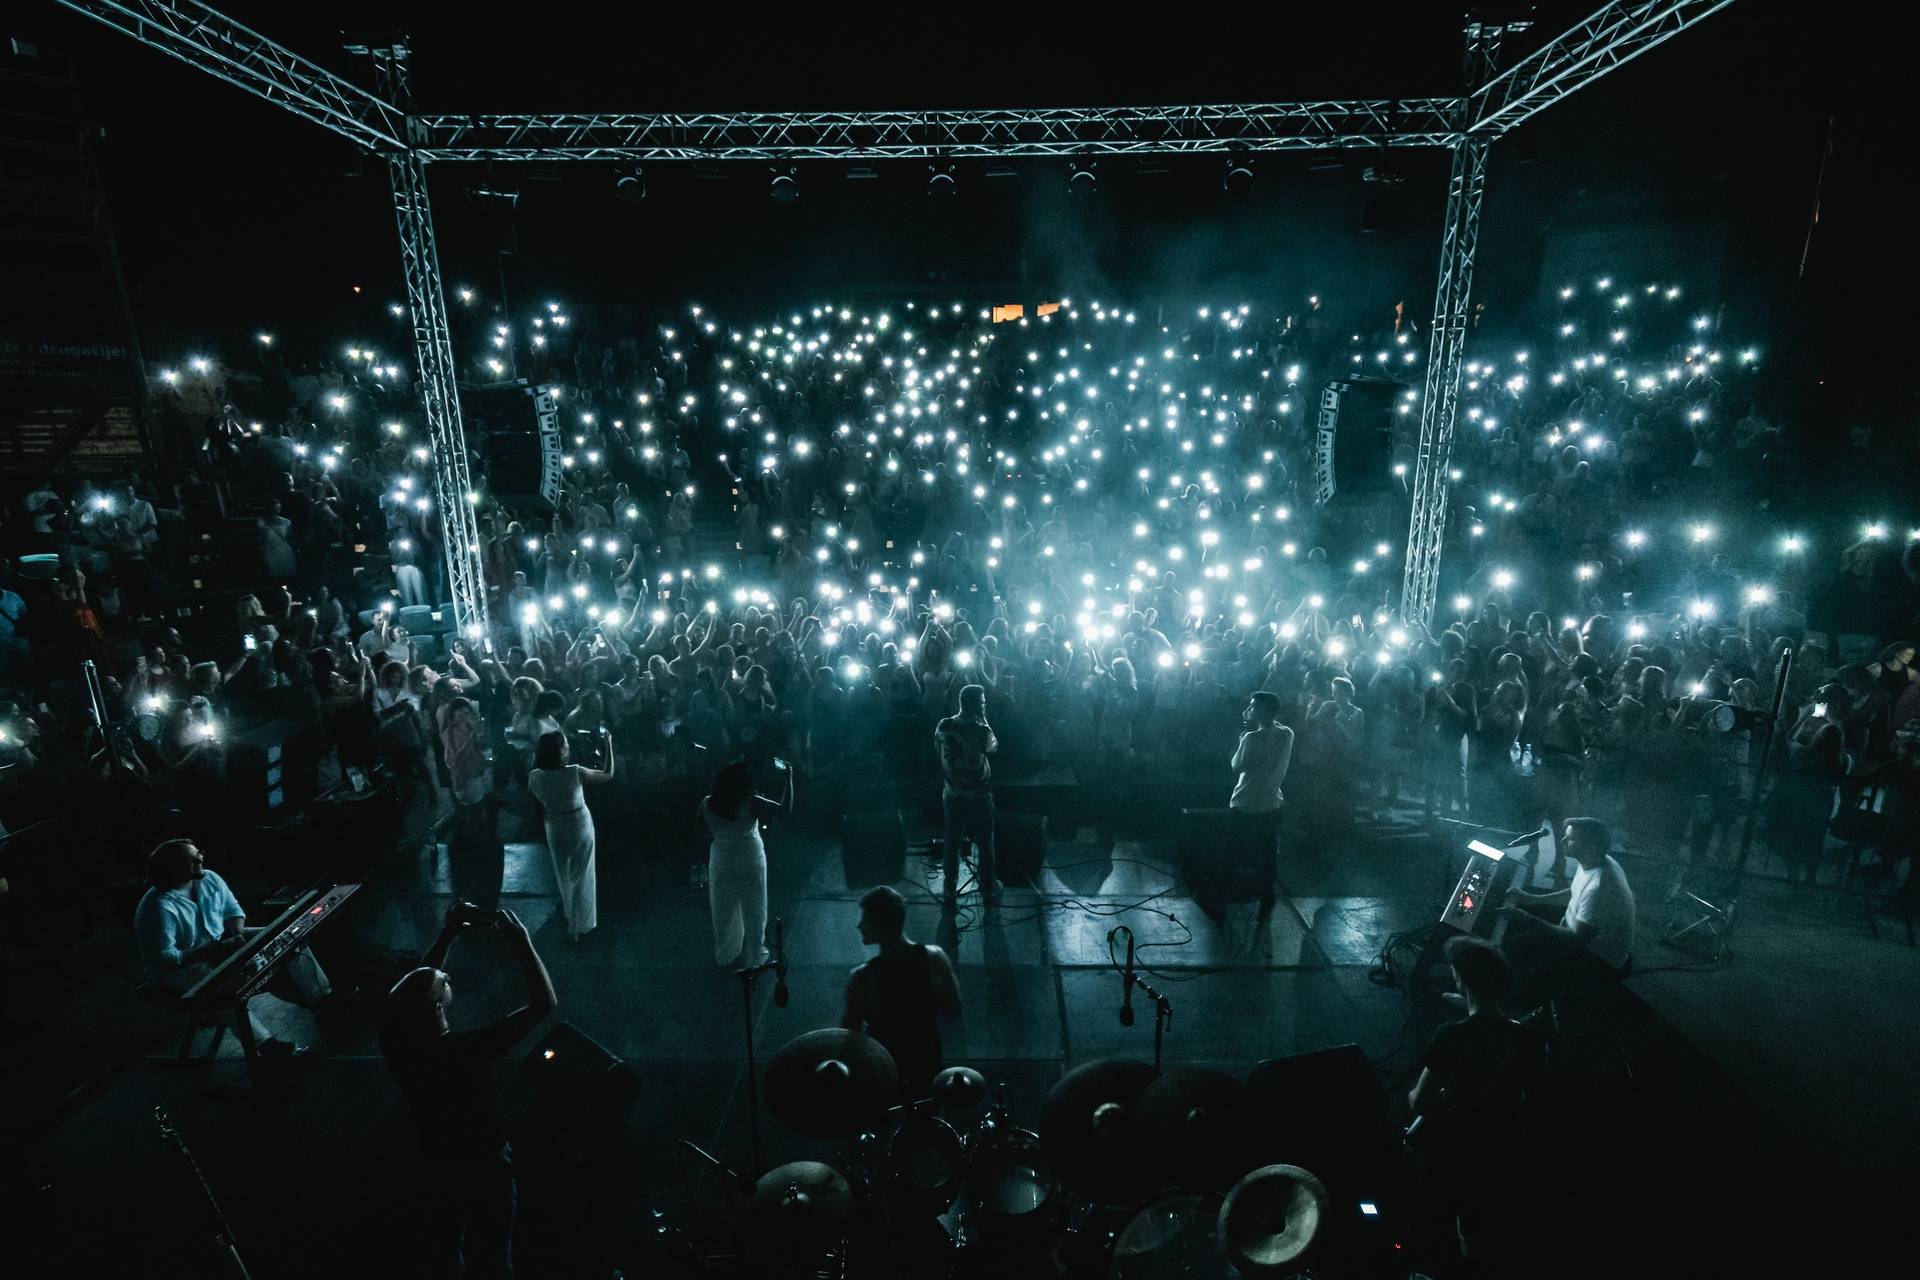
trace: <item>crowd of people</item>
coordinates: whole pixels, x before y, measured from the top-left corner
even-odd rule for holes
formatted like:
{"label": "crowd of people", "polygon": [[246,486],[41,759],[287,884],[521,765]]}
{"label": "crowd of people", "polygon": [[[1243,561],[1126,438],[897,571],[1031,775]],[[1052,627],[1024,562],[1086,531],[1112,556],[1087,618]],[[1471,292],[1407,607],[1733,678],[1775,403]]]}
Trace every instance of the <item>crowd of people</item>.
{"label": "crowd of people", "polygon": [[[992,699],[1002,775],[1044,762],[1071,766],[1105,836],[1128,790],[1149,777],[1221,778],[1249,694],[1266,691],[1295,739],[1287,823],[1311,840],[1408,804],[1516,828],[1592,810],[1623,818],[1630,848],[1719,850],[1783,655],[1794,654],[1771,826],[1775,853],[1811,872],[1826,824],[1796,797],[1852,779],[1878,779],[1904,804],[1913,779],[1915,534],[1888,512],[1847,513],[1865,532],[1835,557],[1792,529],[1767,529],[1763,495],[1789,451],[1759,402],[1758,355],[1665,286],[1569,288],[1553,333],[1495,358],[1477,336],[1466,364],[1438,616],[1405,617],[1397,606],[1425,337],[1399,318],[1360,333],[1338,326],[1317,296],[1272,318],[1243,305],[1166,318],[1072,299],[1002,324],[960,305],[812,306],[750,326],[691,307],[642,334],[598,332],[557,306],[479,325],[476,379],[520,371],[560,399],[564,488],[557,506],[510,498],[536,481],[477,470],[473,494],[440,494],[404,367],[369,349],[293,371],[270,345],[160,373],[177,479],[46,485],[24,501],[0,606],[5,676],[22,688],[1,746],[15,783],[85,768],[103,748],[187,811],[218,812],[224,734],[253,718],[292,717],[323,737],[340,772],[386,770],[408,794],[444,796],[479,839],[500,800],[532,789],[568,885],[573,933],[592,930],[592,820],[578,800],[582,776],[690,808],[723,763],[742,759],[755,786],[787,762],[831,808],[858,791],[932,784],[933,729],[972,684]],[[1350,378],[1393,379],[1391,473],[1323,505],[1316,490],[1318,387]],[[447,589],[439,501],[475,504],[490,630],[460,635]],[[106,675],[105,735],[48,689],[72,686],[82,656]],[[206,591],[208,543],[249,566],[226,597]],[[15,785],[15,806],[47,803],[52,791]],[[531,423],[470,421],[472,435]]]}

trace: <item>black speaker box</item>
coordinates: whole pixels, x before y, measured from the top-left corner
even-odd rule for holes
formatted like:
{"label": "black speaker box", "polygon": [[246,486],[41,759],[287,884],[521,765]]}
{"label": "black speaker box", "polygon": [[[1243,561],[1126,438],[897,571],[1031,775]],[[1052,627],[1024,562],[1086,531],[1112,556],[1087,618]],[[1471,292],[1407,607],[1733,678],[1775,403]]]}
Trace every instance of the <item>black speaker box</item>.
{"label": "black speaker box", "polygon": [[1181,808],[1178,813],[1175,835],[1177,865],[1189,895],[1197,902],[1210,907],[1222,905],[1233,896],[1236,886],[1233,829],[1230,811],[1226,809]]}
{"label": "black speaker box", "polygon": [[847,886],[854,888],[894,882],[904,877],[906,846],[905,828],[899,810],[889,808],[845,813],[842,817],[843,861]]}
{"label": "black speaker box", "polygon": [[1334,475],[1337,492],[1348,495],[1372,494],[1386,492],[1394,481],[1391,473],[1393,438],[1394,396],[1398,389],[1396,384],[1359,382],[1349,384],[1342,397],[1334,445]]}
{"label": "black speaker box", "polygon": [[997,872],[1001,880],[1008,883],[1018,882],[1037,886],[1047,847],[1048,818],[1043,814],[1011,813],[996,810],[995,823],[995,849]]}
{"label": "black speaker box", "polygon": [[1378,1194],[1387,1176],[1387,1102],[1371,1064],[1358,1046],[1350,1044],[1258,1063],[1248,1076],[1248,1087],[1273,1118],[1284,1159],[1316,1174],[1336,1196]]}
{"label": "black speaker box", "polygon": [[559,1024],[538,1042],[521,1067],[520,1083],[527,1114],[529,1141],[571,1162],[618,1158],[625,1152],[629,1119],[640,1089],[640,1077],[620,1059],[570,1024]]}

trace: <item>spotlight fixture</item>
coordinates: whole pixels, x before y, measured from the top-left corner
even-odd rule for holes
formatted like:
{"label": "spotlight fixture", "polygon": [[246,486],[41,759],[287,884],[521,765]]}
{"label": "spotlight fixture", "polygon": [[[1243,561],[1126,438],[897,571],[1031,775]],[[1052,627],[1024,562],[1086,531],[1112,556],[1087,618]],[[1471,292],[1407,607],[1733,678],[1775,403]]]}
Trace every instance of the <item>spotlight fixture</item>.
{"label": "spotlight fixture", "polygon": [[637,167],[630,170],[623,170],[615,178],[615,194],[620,200],[631,203],[638,203],[646,199],[647,191],[644,169]]}
{"label": "spotlight fixture", "polygon": [[1069,193],[1076,195],[1088,195],[1097,191],[1098,181],[1096,170],[1098,161],[1077,161],[1073,162],[1068,182]]}
{"label": "spotlight fixture", "polygon": [[1254,186],[1254,176],[1250,160],[1245,157],[1233,157],[1229,159],[1223,181],[1223,188],[1227,194],[1238,197],[1244,197],[1251,192]]}
{"label": "spotlight fixture", "polygon": [[957,188],[955,167],[951,164],[945,165],[930,165],[927,191],[930,196],[945,196],[950,197],[956,194]]}
{"label": "spotlight fixture", "polygon": [[770,178],[769,194],[776,203],[783,205],[791,205],[797,200],[799,192],[797,180],[797,172],[792,166],[785,169],[774,169]]}

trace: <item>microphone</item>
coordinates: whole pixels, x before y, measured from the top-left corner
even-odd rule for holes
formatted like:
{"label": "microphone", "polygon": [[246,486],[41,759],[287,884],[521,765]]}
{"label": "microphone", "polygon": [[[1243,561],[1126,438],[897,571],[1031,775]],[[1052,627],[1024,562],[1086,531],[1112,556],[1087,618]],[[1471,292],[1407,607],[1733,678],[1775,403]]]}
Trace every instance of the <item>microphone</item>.
{"label": "microphone", "polygon": [[784,945],[784,926],[781,918],[775,918],[772,922],[774,937],[773,945],[776,980],[773,997],[775,1008],[786,1008],[791,998],[786,981],[788,967],[787,956]]}
{"label": "microphone", "polygon": [[1118,928],[1126,933],[1127,953],[1123,978],[1123,1002],[1119,1012],[1120,1025],[1131,1027],[1134,1023],[1134,1011],[1132,1005],[1132,996],[1136,981],[1134,951],[1134,937],[1130,928],[1122,926]]}
{"label": "microphone", "polygon": [[1508,842],[1505,848],[1515,848],[1552,835],[1552,828],[1550,824],[1539,827],[1534,831],[1518,837]]}

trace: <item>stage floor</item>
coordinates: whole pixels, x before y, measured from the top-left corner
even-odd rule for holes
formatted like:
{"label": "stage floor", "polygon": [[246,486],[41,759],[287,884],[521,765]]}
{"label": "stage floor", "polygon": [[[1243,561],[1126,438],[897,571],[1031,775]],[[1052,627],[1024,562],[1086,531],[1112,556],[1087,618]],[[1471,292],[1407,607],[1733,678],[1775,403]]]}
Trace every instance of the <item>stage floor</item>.
{"label": "stage floor", "polygon": [[[900,881],[914,938],[946,944],[957,965],[966,1008],[942,1027],[945,1056],[1009,1085],[1017,1124],[1036,1128],[1044,1093],[1068,1066],[1106,1055],[1152,1060],[1153,1016],[1143,1000],[1134,1027],[1119,1025],[1120,978],[1108,960],[1108,931],[1124,923],[1173,1007],[1166,1059],[1244,1072],[1256,1061],[1346,1044],[1360,1046],[1396,1107],[1438,1015],[1369,976],[1388,937],[1432,923],[1446,889],[1439,860],[1408,818],[1366,827],[1341,848],[1285,852],[1281,906],[1264,925],[1248,902],[1211,917],[1185,895],[1166,836],[1099,844],[1089,828],[1050,843],[1037,887],[1010,885],[997,908],[963,896],[958,917],[941,920],[938,871],[912,848]],[[1636,977],[1605,1015],[1643,1103],[1632,1135],[1650,1171],[1611,1211],[1710,1239],[1724,1231],[1725,1181],[1692,1206],[1671,1203],[1676,1188],[1767,1167],[1884,1197],[1916,1182],[1920,1098],[1907,1083],[1920,957],[1892,926],[1877,941],[1844,909],[1777,885],[1749,888],[1730,963],[1710,968],[1658,944],[1667,872],[1629,859],[1641,906]],[[370,1241],[408,1238],[418,1198],[412,1125],[376,1054],[373,998],[325,1022],[267,999],[259,1011],[276,1030],[316,1045],[319,1059],[288,1089],[239,1091],[231,1036],[216,1059],[176,1063],[177,1033],[149,1012],[124,1018],[127,1057],[68,1100],[21,1152],[33,1235],[51,1270],[198,1275],[202,1212],[174,1152],[157,1140],[149,1113],[165,1106],[221,1199],[256,1275],[333,1275],[363,1261]],[[523,1243],[538,1274],[602,1275],[632,1258],[650,1207],[685,1196],[682,1138],[740,1169],[750,1162],[740,982],[714,965],[706,895],[689,883],[689,846],[662,847],[603,818],[599,842],[600,930],[578,947],[566,941],[543,846],[508,844],[500,900],[521,914],[550,966],[564,1019],[636,1068],[643,1087],[631,1121],[636,1159],[628,1181],[558,1189],[522,1173]],[[786,922],[791,1003],[774,1008],[771,977],[754,989],[755,1042],[762,1063],[795,1035],[837,1023],[847,972],[868,955],[854,927],[863,881],[849,877],[838,840],[780,833],[769,842],[771,912]],[[429,941],[458,882],[440,844],[398,849],[321,952],[341,981],[383,974]],[[484,938],[459,943],[451,960],[457,1026],[483,1022],[514,1007],[521,995],[509,955]],[[827,1155],[833,1146],[787,1133],[762,1112],[764,1164]],[[117,988],[94,982],[82,1007],[98,1055]],[[41,1052],[61,1052],[57,1026],[36,1033]],[[69,1086],[86,1086],[90,1074],[79,1057]]]}

